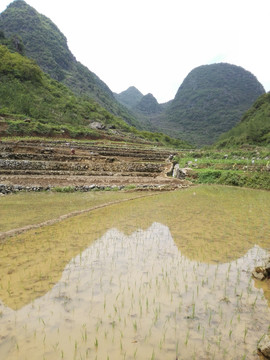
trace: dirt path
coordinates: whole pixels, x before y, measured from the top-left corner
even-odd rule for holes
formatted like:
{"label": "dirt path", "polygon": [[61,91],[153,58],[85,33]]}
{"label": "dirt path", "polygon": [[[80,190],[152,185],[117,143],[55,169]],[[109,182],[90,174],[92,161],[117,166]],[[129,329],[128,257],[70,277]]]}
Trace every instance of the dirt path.
{"label": "dirt path", "polygon": [[56,218],[45,221],[38,224],[33,224],[29,225],[19,228],[14,229],[4,232],[0,233],[0,243],[4,243],[8,238],[22,233],[30,230],[39,228],[57,223],[64,220],[81,214],[86,213],[102,208],[129,201],[133,201],[134,200],[157,195],[157,193],[149,193],[151,194],[146,194],[134,197],[134,198],[127,199],[116,201],[110,202],[103,204],[91,207],[83,210],[79,210],[71,212],[67,214],[62,215]]}

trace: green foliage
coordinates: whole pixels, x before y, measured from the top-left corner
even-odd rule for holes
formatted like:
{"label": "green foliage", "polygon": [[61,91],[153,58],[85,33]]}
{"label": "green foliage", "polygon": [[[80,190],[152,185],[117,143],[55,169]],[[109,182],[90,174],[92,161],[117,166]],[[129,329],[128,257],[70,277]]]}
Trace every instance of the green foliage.
{"label": "green foliage", "polygon": [[177,132],[180,138],[187,138],[198,145],[211,144],[217,139],[219,135],[231,129],[241,118],[243,114],[264,91],[262,86],[252,74],[240,67],[223,63],[218,64],[206,65],[194,69],[189,73],[180,87],[173,101],[169,106],[165,116],[159,120],[165,122],[167,127],[172,131],[169,133]]}
{"label": "green foliage", "polygon": [[143,96],[133,109],[137,112],[139,112],[148,115],[156,114],[161,112],[162,110],[161,106],[160,106],[155,98],[152,94],[148,94],[144,96]]}
{"label": "green foliage", "polygon": [[196,181],[197,183],[220,184],[224,185],[246,187],[253,188],[270,190],[270,178],[269,173],[248,173],[232,171],[231,170],[227,171],[220,171],[213,170],[209,171],[203,172],[198,172],[198,177]]}
{"label": "green foliage", "polygon": [[0,109],[2,109],[2,113],[8,112],[12,114],[20,114],[31,118],[30,121],[18,120],[8,120],[9,128],[6,134],[19,134],[24,135],[37,134],[50,136],[67,132],[71,136],[89,135],[94,136],[99,136],[96,132],[87,127],[92,120],[98,120],[102,121],[106,124],[114,124],[116,128],[120,128],[124,130],[129,130],[129,126],[121,119],[115,117],[98,104],[91,100],[77,97],[66,87],[60,83],[52,79],[41,71],[39,67],[31,60],[16,53],[11,53],[6,46],[0,46]]}
{"label": "green foliage", "polygon": [[54,192],[65,193],[71,193],[75,192],[75,187],[73,186],[68,186],[64,187],[56,187],[52,188],[53,193]]}
{"label": "green foliage", "polygon": [[115,98],[122,104],[128,108],[131,109],[135,107],[143,97],[143,94],[137,89],[133,86],[131,86],[126,90],[122,92],[119,94],[114,94]]}
{"label": "green foliage", "polygon": [[[6,46],[0,45],[0,116],[4,116],[7,127],[1,134],[5,136],[32,136],[86,138],[95,139],[105,136],[114,136],[110,129],[112,127],[116,133],[115,137],[119,136],[123,138],[143,139],[146,141],[154,142],[158,145],[163,145],[188,148],[190,146],[179,140],[172,139],[162,134],[155,134],[148,132],[142,132],[129,125],[122,119],[111,114],[97,103],[86,97],[79,97],[74,95],[67,87],[46,75],[41,70],[33,61],[17,53],[11,53]],[[89,124],[94,121],[99,121],[107,128],[102,134],[97,131],[90,128]]]}
{"label": "green foliage", "polygon": [[251,147],[246,148],[215,150],[217,149],[208,150],[190,151],[186,152],[182,151],[175,160],[179,163],[180,167],[192,167],[193,171],[190,180],[197,184],[218,184],[264,189],[270,190],[270,176],[269,172],[270,166],[270,149],[261,147]]}
{"label": "green foliage", "polygon": [[[15,37],[19,34],[25,46],[25,52],[28,57],[35,60],[44,72],[49,74],[52,78],[65,84],[77,95],[89,98],[100,104],[112,114],[120,117],[132,126],[141,127],[133,115],[122,105],[117,102],[108,86],[87,68],[78,62],[70,51],[68,47],[66,38],[52,21],[46,17],[38,13],[37,11],[22,0],[18,0],[11,3],[5,11],[0,14],[0,30],[10,37]],[[89,46],[88,42],[85,46]]]}
{"label": "green foliage", "polygon": [[197,179],[198,183],[216,183],[217,181],[221,176],[221,171],[213,170],[205,170],[207,171],[200,172]]}
{"label": "green foliage", "polygon": [[16,53],[11,53],[6,46],[0,46],[0,60],[1,58],[0,67],[0,77],[7,76],[12,78],[16,78],[24,81],[41,82],[42,74],[40,69],[33,61],[26,58]]}
{"label": "green foliage", "polygon": [[222,135],[216,145],[217,147],[221,148],[227,146],[237,146],[245,144],[261,145],[265,145],[270,144],[270,92],[259,97],[253,105],[244,115],[240,123],[228,132]]}
{"label": "green foliage", "polygon": [[6,38],[6,37],[3,31],[0,31],[0,45],[4,45],[7,46],[8,49],[13,52],[17,52],[21,54],[22,55],[24,55],[24,51],[25,49],[22,40],[19,36],[15,35],[14,35],[10,38]]}

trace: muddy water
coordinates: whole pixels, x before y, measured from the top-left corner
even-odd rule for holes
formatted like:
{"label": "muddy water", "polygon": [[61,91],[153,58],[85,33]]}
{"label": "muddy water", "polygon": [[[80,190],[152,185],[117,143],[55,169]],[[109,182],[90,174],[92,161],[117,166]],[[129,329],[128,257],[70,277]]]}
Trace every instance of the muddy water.
{"label": "muddy water", "polygon": [[103,209],[15,237],[1,247],[0,286],[0,358],[11,360],[17,359],[169,359],[258,359],[256,344],[260,337],[267,332],[270,320],[268,283],[254,282],[250,275],[251,269],[265,257],[270,246],[270,193],[265,192],[213,187],[202,187],[185,191],[159,195]]}

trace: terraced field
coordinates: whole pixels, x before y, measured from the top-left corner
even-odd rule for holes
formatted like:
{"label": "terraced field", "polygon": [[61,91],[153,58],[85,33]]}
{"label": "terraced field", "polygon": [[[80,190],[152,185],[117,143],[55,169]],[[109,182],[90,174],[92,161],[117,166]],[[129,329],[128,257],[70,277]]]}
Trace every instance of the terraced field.
{"label": "terraced field", "polygon": [[41,188],[53,186],[83,186],[87,189],[94,186],[120,186],[133,185],[141,187],[168,188],[176,188],[189,185],[187,181],[172,178],[167,176],[173,165],[171,161],[176,152],[160,148],[147,146],[115,143],[75,142],[54,141],[22,140],[17,142],[11,141],[0,142],[0,183],[8,185],[19,185],[19,191],[23,187],[35,186]]}

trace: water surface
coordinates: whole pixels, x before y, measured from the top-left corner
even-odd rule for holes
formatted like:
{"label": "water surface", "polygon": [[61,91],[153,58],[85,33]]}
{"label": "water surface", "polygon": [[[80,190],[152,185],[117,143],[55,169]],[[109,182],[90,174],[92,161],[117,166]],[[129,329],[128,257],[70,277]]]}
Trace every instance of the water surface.
{"label": "water surface", "polygon": [[6,359],[32,359],[177,359],[258,359],[256,344],[260,337],[267,332],[270,321],[269,302],[269,284],[252,280],[250,272],[266,255],[270,245],[270,193],[251,190],[215,187],[201,187],[182,191],[168,193],[100,209],[88,214],[84,214],[51,226],[28,232],[9,240],[1,249],[0,278],[0,327],[1,331],[0,354]]}

